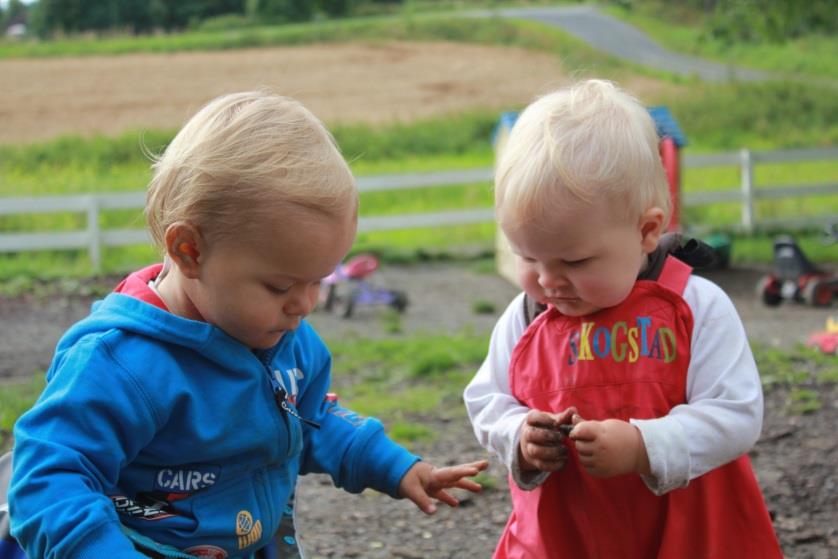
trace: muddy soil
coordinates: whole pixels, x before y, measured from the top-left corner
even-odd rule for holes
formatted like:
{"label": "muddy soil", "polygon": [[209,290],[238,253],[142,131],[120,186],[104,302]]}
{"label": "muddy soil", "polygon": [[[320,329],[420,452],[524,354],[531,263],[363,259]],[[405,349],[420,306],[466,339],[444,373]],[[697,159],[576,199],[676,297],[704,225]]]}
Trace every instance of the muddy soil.
{"label": "muddy soil", "polygon": [[[426,517],[407,502],[396,501],[371,491],[352,496],[332,488],[327,477],[311,476],[302,479],[298,506],[300,534],[309,558],[420,558],[433,559],[489,557],[509,512],[505,470],[494,458],[490,467],[490,485],[479,496],[464,495],[460,509],[441,508],[434,517]],[[838,556],[838,482],[835,465],[838,461],[838,400],[834,383],[813,387],[820,395],[822,406],[817,412],[799,416],[788,412],[789,392],[782,388],[767,390],[763,436],[750,454],[777,531],[787,557],[825,559]],[[407,267],[388,266],[376,273],[376,282],[407,291],[411,304],[401,319],[403,333],[471,330],[489,333],[495,319],[518,290],[496,275],[477,272],[473,266],[433,264]],[[0,378],[7,382],[45,368],[61,331],[86,313],[92,297],[53,294],[0,299]],[[729,293],[740,312],[752,343],[788,348],[805,340],[809,333],[822,329],[833,310],[787,305],[774,309],[764,307],[754,296],[754,287],[764,268],[738,267],[728,270],[705,273]],[[416,445],[413,449],[435,464],[451,464],[487,456],[475,441],[466,419],[411,418],[436,430],[438,437],[433,443]],[[348,321],[319,310],[310,319],[327,339],[345,335],[387,336],[380,308],[361,308]],[[475,302],[494,305],[495,313],[475,314]],[[102,283],[115,282],[117,278],[107,278]]]}

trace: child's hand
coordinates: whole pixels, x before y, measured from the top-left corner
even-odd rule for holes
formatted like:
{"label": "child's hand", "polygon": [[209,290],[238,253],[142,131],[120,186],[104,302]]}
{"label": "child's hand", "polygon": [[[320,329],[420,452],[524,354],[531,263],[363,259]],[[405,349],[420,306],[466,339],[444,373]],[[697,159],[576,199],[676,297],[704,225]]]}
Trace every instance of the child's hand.
{"label": "child's hand", "polygon": [[565,465],[568,455],[568,449],[563,443],[566,437],[558,428],[561,425],[570,423],[571,419],[576,413],[576,408],[571,407],[558,414],[535,410],[531,410],[527,415],[521,429],[521,434],[519,442],[519,464],[522,470],[558,471]]}
{"label": "child's hand", "polygon": [[647,452],[639,429],[630,423],[615,419],[609,419],[602,421],[586,421],[577,415],[573,419],[574,427],[569,436],[575,441],[580,463],[588,473],[596,477],[611,477],[631,473],[650,475],[650,469]]}
{"label": "child's hand", "polygon": [[444,489],[455,487],[478,493],[483,488],[477,483],[465,478],[474,476],[488,467],[488,460],[482,460],[475,462],[448,467],[436,468],[425,462],[418,462],[405,474],[399,486],[400,495],[413,501],[420,510],[430,515],[437,511],[432,499],[436,499],[453,507],[458,505],[459,501]]}

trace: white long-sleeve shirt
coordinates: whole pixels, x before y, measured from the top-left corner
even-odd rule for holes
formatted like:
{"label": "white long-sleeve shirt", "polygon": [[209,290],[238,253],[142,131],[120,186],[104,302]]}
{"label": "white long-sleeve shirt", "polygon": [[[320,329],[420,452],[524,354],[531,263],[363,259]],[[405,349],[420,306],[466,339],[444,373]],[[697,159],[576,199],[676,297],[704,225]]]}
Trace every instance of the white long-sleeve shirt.
{"label": "white long-sleeve shirt", "polygon": [[[763,396],[759,375],[743,326],[731,300],[717,285],[700,276],[691,276],[682,295],[693,313],[694,325],[691,341],[691,358],[687,374],[686,403],[672,408],[666,416],[648,420],[630,420],[641,432],[649,458],[652,475],[643,478],[650,490],[659,495],[688,484],[690,480],[735,459],[752,448],[760,435],[763,413]],[[522,475],[517,463],[519,438],[522,423],[529,410],[511,394],[509,383],[509,365],[513,349],[527,327],[521,293],[510,304],[496,324],[491,338],[487,357],[465,390],[464,399],[476,436],[483,446],[498,455],[522,489],[531,489],[544,481],[549,474],[545,472],[532,477]]]}

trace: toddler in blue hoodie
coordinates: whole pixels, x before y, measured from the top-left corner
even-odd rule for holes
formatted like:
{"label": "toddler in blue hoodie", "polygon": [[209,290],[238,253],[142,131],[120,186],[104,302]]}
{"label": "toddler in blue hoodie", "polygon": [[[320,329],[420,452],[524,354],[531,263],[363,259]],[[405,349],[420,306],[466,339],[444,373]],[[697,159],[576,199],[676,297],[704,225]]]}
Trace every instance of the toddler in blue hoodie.
{"label": "toddler in blue hoodie", "polygon": [[358,192],[350,171],[324,125],[295,100],[264,92],[245,92],[216,98],[193,116],[155,162],[145,210],[150,232],[165,261],[130,275],[60,340],[40,400],[17,422],[9,498],[12,533],[30,558],[251,557],[273,539],[300,473],[328,473],[336,485],[354,493],[369,488],[412,500],[424,513],[434,513],[436,500],[455,506],[457,501],[446,489],[453,486],[477,492],[479,485],[470,478],[486,467],[486,461],[435,469],[387,438],[379,421],[351,413],[329,395],[331,356],[321,339],[304,319],[316,305],[320,280],[332,272],[352,246],[357,226]]}

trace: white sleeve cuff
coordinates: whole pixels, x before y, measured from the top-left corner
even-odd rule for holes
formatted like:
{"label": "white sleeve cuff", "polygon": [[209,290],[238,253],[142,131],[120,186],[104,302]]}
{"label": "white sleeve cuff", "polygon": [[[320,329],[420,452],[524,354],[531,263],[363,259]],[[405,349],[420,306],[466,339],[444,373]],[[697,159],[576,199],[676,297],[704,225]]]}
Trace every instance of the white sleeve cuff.
{"label": "white sleeve cuff", "polygon": [[671,416],[657,419],[645,420],[630,419],[630,423],[636,426],[640,431],[647,451],[651,472],[651,476],[641,476],[644,482],[653,493],[660,496],[674,489],[686,486],[690,479],[690,458],[686,435],[682,425]]}

